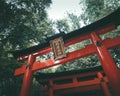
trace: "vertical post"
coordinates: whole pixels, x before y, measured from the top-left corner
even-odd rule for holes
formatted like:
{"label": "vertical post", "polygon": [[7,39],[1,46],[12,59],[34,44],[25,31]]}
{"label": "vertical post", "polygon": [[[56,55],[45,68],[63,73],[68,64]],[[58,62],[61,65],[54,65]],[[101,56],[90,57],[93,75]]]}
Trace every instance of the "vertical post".
{"label": "vertical post", "polygon": [[53,96],[53,81],[51,80],[49,80],[49,86],[50,84],[49,89],[49,96]]}
{"label": "vertical post", "polygon": [[22,85],[20,96],[30,96],[31,89],[32,85],[32,79],[33,77],[32,66],[35,60],[35,57],[31,54],[30,56],[29,54],[28,61],[26,67],[26,71],[25,71]]}
{"label": "vertical post", "polygon": [[102,42],[101,38],[94,32],[92,33],[91,34],[91,39],[93,43],[96,47],[97,54],[99,59],[101,63],[105,73],[108,78],[111,85],[113,89],[115,96],[120,96],[120,76],[119,71],[113,59],[105,46]]}
{"label": "vertical post", "polygon": [[99,72],[98,71],[97,75],[100,80],[101,86],[104,93],[104,96],[111,96],[108,86],[107,87],[107,82],[105,82],[103,75]]}
{"label": "vertical post", "polygon": [[77,77],[74,77],[73,80],[73,84],[77,84],[78,82]]}

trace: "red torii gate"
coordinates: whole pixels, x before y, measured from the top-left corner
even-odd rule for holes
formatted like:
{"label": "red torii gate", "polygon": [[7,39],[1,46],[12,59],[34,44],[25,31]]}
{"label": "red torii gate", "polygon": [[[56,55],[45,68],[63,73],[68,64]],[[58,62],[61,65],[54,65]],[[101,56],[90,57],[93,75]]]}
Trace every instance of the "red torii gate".
{"label": "red torii gate", "polygon": [[105,75],[103,70],[101,66],[94,66],[96,67],[87,68],[79,70],[75,70],[62,72],[52,73],[40,73],[34,77],[36,77],[36,78],[42,86],[40,88],[40,92],[45,95],[43,96],[48,96],[49,93],[49,96],[67,96],[76,95],[77,93],[77,96],[111,96],[112,94],[109,89],[110,89],[109,84],[109,82],[106,76]]}
{"label": "red torii gate", "polygon": [[111,86],[113,89],[115,96],[120,96],[120,74],[119,70],[116,65],[113,59],[108,51],[108,49],[116,47],[120,45],[120,36],[112,39],[108,38],[107,38],[104,40],[103,41],[100,37],[100,35],[111,31],[117,28],[117,27],[120,23],[120,7],[118,10],[104,18],[91,24],[80,29],[79,29],[67,34],[58,35],[51,37],[54,38],[61,37],[62,35],[65,45],[65,47],[82,41],[90,39],[92,42],[92,44],[86,45],[85,48],[78,50],[75,51],[67,54],[67,57],[64,58],[59,60],[49,59],[43,62],[39,61],[36,61],[36,57],[39,56],[40,56],[51,51],[51,49],[50,45],[48,41],[45,42],[47,43],[42,44],[26,49],[13,52],[14,57],[18,58],[19,61],[28,60],[27,64],[22,66],[21,68],[16,69],[15,73],[14,75],[16,76],[24,74],[23,82],[21,91],[20,96],[30,96],[30,91],[32,83],[33,73],[34,72],[38,70],[44,69],[49,67],[56,66],[56,65],[66,63],[66,62],[81,58],[89,55],[96,54],[97,54],[98,58],[102,65],[104,71],[109,81]]}

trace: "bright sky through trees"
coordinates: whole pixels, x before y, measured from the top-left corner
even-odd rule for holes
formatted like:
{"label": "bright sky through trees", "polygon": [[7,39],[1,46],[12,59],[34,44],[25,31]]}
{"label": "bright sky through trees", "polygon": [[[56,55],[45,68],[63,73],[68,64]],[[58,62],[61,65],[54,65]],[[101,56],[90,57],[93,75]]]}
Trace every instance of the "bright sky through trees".
{"label": "bright sky through trees", "polygon": [[48,14],[49,18],[54,20],[59,19],[61,19],[65,17],[67,13],[67,12],[76,14],[77,15],[81,13],[81,9],[79,4],[80,0],[52,0],[53,4],[52,2],[50,9],[48,9]]}

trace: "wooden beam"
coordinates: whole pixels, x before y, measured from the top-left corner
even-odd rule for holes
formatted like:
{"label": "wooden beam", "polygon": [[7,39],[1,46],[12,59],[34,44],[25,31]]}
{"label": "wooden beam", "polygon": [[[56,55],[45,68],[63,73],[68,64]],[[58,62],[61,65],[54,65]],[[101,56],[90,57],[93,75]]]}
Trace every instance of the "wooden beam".
{"label": "wooden beam", "polygon": [[[59,77],[55,77],[51,78],[50,79],[54,81],[57,80],[63,80],[67,79],[78,78],[90,76],[94,76],[95,75],[99,72],[104,73],[103,70],[99,70],[99,71],[90,72],[84,73],[77,73],[72,75],[68,75]],[[42,79],[41,77],[40,82],[40,83],[49,82],[49,79]],[[109,81],[105,78],[105,79],[107,82]]]}
{"label": "wooden beam", "polygon": [[54,90],[66,89],[71,88],[77,87],[81,87],[93,85],[97,85],[101,83],[100,82],[99,79],[95,79],[93,80],[83,81],[81,82],[71,83],[59,85],[56,85],[52,86]]}
{"label": "wooden beam", "polygon": [[[34,71],[35,71],[47,68],[58,65],[64,63],[68,62],[69,61],[81,58],[92,54],[95,54],[96,50],[94,46],[91,44],[89,45],[88,45],[84,48],[79,50],[73,51],[75,52],[68,53],[67,57],[63,59],[55,61],[52,59],[47,60],[44,62],[40,62],[38,61],[34,62],[32,69]],[[103,42],[104,45],[106,45],[106,48],[109,49],[120,45],[120,41],[119,43],[120,39],[120,35],[119,37],[111,39],[109,38],[110,39],[105,39]],[[25,71],[26,65],[22,65],[24,66],[15,70],[15,75],[14,73],[15,76],[23,74]]]}
{"label": "wooden beam", "polygon": [[[54,59],[49,59],[44,62],[40,62],[38,61],[34,62],[32,69],[32,71],[36,71],[42,69],[43,69],[54,66],[67,62],[73,60],[87,56],[95,53],[95,50],[93,49],[95,49],[93,45],[91,44],[92,45],[87,45],[86,48],[81,49],[67,54],[67,57],[63,59],[55,61]],[[20,68],[16,69],[14,76],[15,75],[16,76],[24,73],[25,67],[23,67],[27,65],[23,65],[22,69]]]}
{"label": "wooden beam", "polygon": [[[87,34],[81,34],[79,37],[79,35],[75,37],[71,38],[70,39],[65,41],[65,47],[66,47],[70,45],[80,42],[84,40],[90,39],[90,34],[91,32]],[[100,35],[106,33],[115,29],[116,29],[116,26],[113,24],[111,24],[109,25],[99,29],[95,30],[96,33]],[[46,47],[37,51],[38,52],[34,52],[30,53],[33,54],[35,57],[40,56],[47,53],[52,51],[49,45],[48,47]],[[22,56],[18,58],[19,61],[26,60],[27,59],[29,54],[28,55]]]}
{"label": "wooden beam", "polygon": [[79,93],[83,92],[81,93],[86,92],[96,90],[101,90],[101,87],[98,85],[93,85],[89,86],[79,87],[67,89],[63,90],[65,89],[61,90],[55,90],[55,95],[59,95],[62,96],[66,94],[74,94],[79,92]]}

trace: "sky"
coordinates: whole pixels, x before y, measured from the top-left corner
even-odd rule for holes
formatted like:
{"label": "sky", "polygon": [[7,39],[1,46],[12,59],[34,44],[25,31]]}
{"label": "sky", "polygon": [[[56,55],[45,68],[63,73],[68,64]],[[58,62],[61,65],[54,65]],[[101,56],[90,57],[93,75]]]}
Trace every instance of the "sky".
{"label": "sky", "polygon": [[65,16],[66,18],[67,12],[76,14],[77,15],[81,13],[80,8],[79,1],[81,0],[52,0],[52,2],[51,6],[48,10],[48,15],[50,19],[54,20],[58,19],[56,20],[61,19],[63,19]]}

